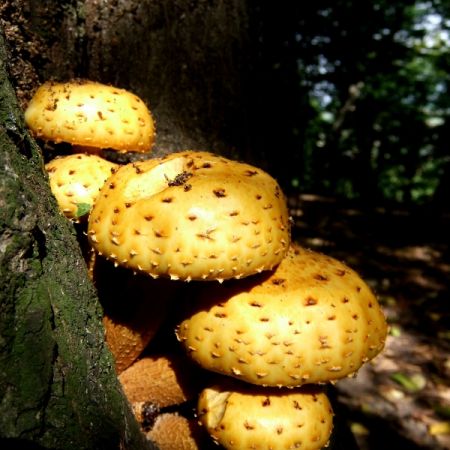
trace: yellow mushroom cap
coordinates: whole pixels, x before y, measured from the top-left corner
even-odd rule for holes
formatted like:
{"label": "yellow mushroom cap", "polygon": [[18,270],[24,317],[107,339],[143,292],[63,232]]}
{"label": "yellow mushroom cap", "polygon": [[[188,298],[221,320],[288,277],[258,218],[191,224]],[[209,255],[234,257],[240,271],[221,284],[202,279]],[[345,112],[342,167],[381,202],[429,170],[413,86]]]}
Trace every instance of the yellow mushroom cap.
{"label": "yellow mushroom cap", "polygon": [[89,212],[107,178],[115,171],[117,165],[106,160],[96,155],[78,154],[75,154],[62,157],[58,157],[47,163],[45,167],[49,175],[49,179],[51,190],[57,201],[60,209],[65,216],[70,219],[77,220],[82,216]]}
{"label": "yellow mushroom cap", "polygon": [[186,280],[194,280],[238,278],[270,269],[279,263],[287,252],[290,240],[288,211],[284,196],[275,180],[263,171],[250,165],[234,161],[204,152],[187,151],[173,154],[159,160],[149,160],[122,166],[108,181],[103,188],[94,207],[89,221],[88,234],[90,241],[96,251],[124,266],[145,272],[155,277],[162,276]]}
{"label": "yellow mushroom cap", "polygon": [[330,257],[292,245],[286,257],[270,275],[264,274],[236,282],[229,282],[222,285],[203,286],[197,298],[190,302],[187,317],[177,328],[177,336],[191,357],[204,368],[259,385],[276,386],[298,386],[308,383],[320,383],[337,380],[356,372],[362,364],[377,355],[383,348],[387,332],[387,325],[382,311],[373,293],[359,275],[342,263]]}
{"label": "yellow mushroom cap", "polygon": [[268,449],[290,449],[299,448],[307,450],[313,450],[323,448],[328,443],[333,427],[333,413],[331,405],[326,395],[317,389],[286,390],[282,391],[271,388],[253,387],[230,387],[225,384],[212,386],[203,390],[199,397],[198,404],[198,414],[200,420],[214,440],[226,449],[237,449],[241,450],[261,448]]}
{"label": "yellow mushroom cap", "polygon": [[76,145],[95,148],[110,148],[122,151],[146,152],[150,150],[155,137],[155,127],[150,112],[142,100],[134,94],[122,89],[92,81],[76,80],[63,83],[47,82],[39,87],[30,102],[25,112],[25,121],[35,136],[48,141],[58,142],[66,142]]}

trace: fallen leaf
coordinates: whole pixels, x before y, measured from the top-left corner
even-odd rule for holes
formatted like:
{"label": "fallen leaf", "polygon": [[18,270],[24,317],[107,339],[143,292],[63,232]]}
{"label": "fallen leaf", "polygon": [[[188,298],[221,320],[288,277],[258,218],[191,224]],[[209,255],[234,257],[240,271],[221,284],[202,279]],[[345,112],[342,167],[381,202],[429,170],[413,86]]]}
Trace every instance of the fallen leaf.
{"label": "fallen leaf", "polygon": [[430,425],[429,428],[429,434],[434,435],[450,434],[450,422],[448,421],[444,421],[442,422],[436,422]]}
{"label": "fallen leaf", "polygon": [[353,434],[358,435],[363,435],[361,436],[367,435],[369,434],[369,430],[362,424],[358,422],[353,422],[350,424],[350,428]]}
{"label": "fallen leaf", "polygon": [[92,205],[87,203],[78,203],[77,206],[76,218],[81,217],[87,214],[91,209]]}
{"label": "fallen leaf", "polygon": [[426,379],[420,374],[416,374],[409,376],[399,372],[390,375],[390,378],[394,381],[399,384],[407,390],[411,392],[415,392],[419,391],[425,387],[426,383]]}
{"label": "fallen leaf", "polygon": [[389,330],[389,334],[394,337],[398,337],[401,336],[402,332],[401,327],[397,325],[391,325]]}

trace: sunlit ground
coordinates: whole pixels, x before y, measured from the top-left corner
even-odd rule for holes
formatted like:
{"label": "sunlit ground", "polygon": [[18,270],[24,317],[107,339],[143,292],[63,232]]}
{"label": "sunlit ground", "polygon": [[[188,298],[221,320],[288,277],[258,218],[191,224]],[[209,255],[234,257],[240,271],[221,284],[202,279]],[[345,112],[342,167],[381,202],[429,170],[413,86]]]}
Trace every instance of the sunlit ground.
{"label": "sunlit ground", "polygon": [[450,253],[447,245],[450,217],[433,212],[379,209],[341,203],[332,199],[309,195],[289,199],[294,224],[293,237],[303,245],[323,252],[342,260],[358,271],[377,293],[390,325],[390,332],[384,352],[359,372],[356,378],[342,381],[336,384],[337,414],[344,415],[360,449],[450,449]]}

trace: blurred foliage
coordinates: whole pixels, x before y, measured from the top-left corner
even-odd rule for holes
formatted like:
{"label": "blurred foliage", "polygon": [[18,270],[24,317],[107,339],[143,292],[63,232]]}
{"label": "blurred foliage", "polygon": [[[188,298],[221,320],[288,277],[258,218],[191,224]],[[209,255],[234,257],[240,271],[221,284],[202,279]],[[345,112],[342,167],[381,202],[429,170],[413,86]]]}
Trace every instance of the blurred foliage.
{"label": "blurred foliage", "polygon": [[283,8],[270,2],[258,6],[260,45],[256,69],[261,73],[255,100],[261,113],[257,123],[260,128],[259,149],[267,167],[289,190],[342,196],[372,202],[389,201],[413,204],[436,203],[444,206],[449,191],[450,69],[450,2],[442,0],[421,1],[405,0],[394,2],[383,0],[364,2],[353,0],[319,0],[315,2],[293,2]]}

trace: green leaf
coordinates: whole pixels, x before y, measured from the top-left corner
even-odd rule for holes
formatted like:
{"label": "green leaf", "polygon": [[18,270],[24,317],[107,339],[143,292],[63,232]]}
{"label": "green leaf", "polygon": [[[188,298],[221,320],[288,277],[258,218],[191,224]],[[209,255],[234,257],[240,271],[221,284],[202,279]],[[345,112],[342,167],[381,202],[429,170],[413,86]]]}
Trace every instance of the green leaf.
{"label": "green leaf", "polygon": [[352,422],[350,425],[350,426],[352,433],[358,436],[365,436],[369,434],[369,430],[362,424],[357,422]]}
{"label": "green leaf", "polygon": [[92,205],[87,203],[79,203],[77,204],[77,208],[76,217],[78,218],[88,214],[91,209]]}
{"label": "green leaf", "polygon": [[422,389],[426,383],[422,376],[409,376],[399,372],[391,374],[390,378],[399,384],[407,390],[411,392],[416,392]]}
{"label": "green leaf", "polygon": [[396,325],[392,325],[390,328],[389,334],[394,337],[398,337],[401,336],[402,332],[402,330],[400,326]]}

